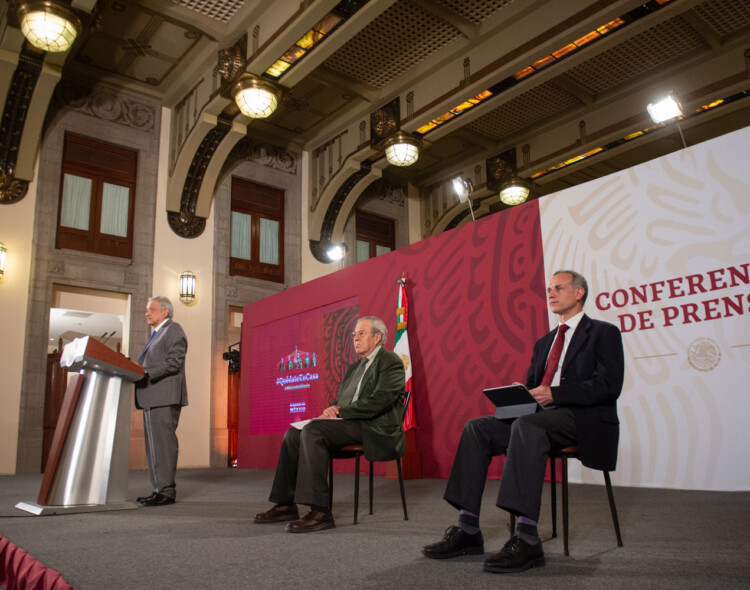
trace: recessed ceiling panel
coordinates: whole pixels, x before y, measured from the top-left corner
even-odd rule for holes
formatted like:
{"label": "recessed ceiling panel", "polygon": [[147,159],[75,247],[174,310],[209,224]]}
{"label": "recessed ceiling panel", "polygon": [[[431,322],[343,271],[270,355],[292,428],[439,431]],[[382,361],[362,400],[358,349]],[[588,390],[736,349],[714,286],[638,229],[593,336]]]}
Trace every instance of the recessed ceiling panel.
{"label": "recessed ceiling panel", "polygon": [[452,25],[406,0],[400,0],[394,4],[331,56],[323,65],[352,79],[377,88],[381,88],[412,69],[440,50],[460,36],[459,31]]}
{"label": "recessed ceiling panel", "polygon": [[147,8],[126,2],[113,2],[104,4],[101,24],[84,37],[75,57],[76,61],[108,73],[118,75],[154,86],[160,85],[164,79],[202,38],[202,33],[196,29]]}
{"label": "recessed ceiling panel", "polygon": [[583,104],[576,97],[563,90],[552,83],[548,82],[537,87],[500,106],[492,111],[468,124],[467,127],[473,131],[496,141],[547,119],[555,115]]}
{"label": "recessed ceiling panel", "polygon": [[621,85],[638,77],[646,75],[659,67],[695,52],[710,49],[709,45],[699,33],[681,16],[677,16],[635,36],[628,40],[569,70],[565,76],[587,91],[595,95]]}
{"label": "recessed ceiling panel", "polygon": [[437,0],[437,3],[455,12],[462,17],[476,25],[480,24],[492,16],[499,10],[513,3],[513,0]]}
{"label": "recessed ceiling panel", "polygon": [[750,26],[750,2],[745,1],[738,2],[735,0],[715,0],[698,5],[694,9],[695,13],[708,25],[715,34],[722,38],[737,31]]}
{"label": "recessed ceiling panel", "polygon": [[181,6],[199,13],[207,17],[226,24],[242,6],[246,0],[172,0],[172,2]]}

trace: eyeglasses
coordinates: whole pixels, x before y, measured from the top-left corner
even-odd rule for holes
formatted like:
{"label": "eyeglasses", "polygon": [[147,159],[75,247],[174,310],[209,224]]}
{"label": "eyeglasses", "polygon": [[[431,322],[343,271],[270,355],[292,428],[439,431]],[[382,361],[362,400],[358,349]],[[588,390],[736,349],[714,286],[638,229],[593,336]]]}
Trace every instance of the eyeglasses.
{"label": "eyeglasses", "polygon": [[351,337],[354,338],[357,336],[363,337],[367,332],[368,331],[362,330],[358,331],[355,331],[351,332]]}

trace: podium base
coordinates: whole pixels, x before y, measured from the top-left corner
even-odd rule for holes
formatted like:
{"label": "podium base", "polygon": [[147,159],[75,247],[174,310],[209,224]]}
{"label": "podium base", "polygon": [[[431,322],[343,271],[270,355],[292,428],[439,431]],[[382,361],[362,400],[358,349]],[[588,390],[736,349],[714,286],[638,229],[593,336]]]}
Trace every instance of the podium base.
{"label": "podium base", "polygon": [[68,514],[94,512],[117,510],[126,510],[138,508],[138,505],[132,502],[127,501],[123,502],[116,502],[104,504],[92,504],[63,506],[45,505],[40,505],[36,503],[18,502],[14,508],[28,512],[36,516],[43,516],[59,514]]}

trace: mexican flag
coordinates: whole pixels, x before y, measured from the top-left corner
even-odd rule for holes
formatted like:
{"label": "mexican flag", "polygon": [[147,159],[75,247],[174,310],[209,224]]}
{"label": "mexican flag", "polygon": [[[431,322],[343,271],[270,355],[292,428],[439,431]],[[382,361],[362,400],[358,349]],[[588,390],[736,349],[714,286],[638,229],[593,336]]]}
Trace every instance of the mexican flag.
{"label": "mexican flag", "polygon": [[407,431],[413,428],[417,425],[417,420],[412,397],[413,392],[412,387],[412,369],[407,330],[408,312],[408,301],[405,287],[406,281],[405,276],[398,281],[397,328],[395,339],[394,351],[401,358],[405,368],[405,388],[406,392],[405,401],[406,410],[404,418],[404,430]]}

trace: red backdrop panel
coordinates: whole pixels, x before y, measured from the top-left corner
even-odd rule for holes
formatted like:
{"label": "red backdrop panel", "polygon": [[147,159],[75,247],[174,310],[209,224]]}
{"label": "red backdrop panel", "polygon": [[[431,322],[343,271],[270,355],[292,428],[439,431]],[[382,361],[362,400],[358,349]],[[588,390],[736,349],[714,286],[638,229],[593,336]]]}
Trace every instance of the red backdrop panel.
{"label": "red backdrop panel", "polygon": [[[388,348],[392,348],[396,322],[397,280],[406,273],[410,309],[408,329],[413,368],[414,399],[418,420],[416,437],[423,477],[447,477],[465,420],[490,413],[494,409],[481,392],[484,387],[524,381],[534,341],[548,330],[543,256],[538,205],[530,202],[288,290],[245,307],[243,321],[238,466],[274,469],[283,434],[250,434],[251,403],[249,394],[254,372],[253,331],[260,326],[351,298],[358,298],[360,315],[377,315],[389,326]],[[353,358],[348,342],[330,344],[330,350],[339,350],[347,363]],[[343,335],[354,326],[340,330]]]}

